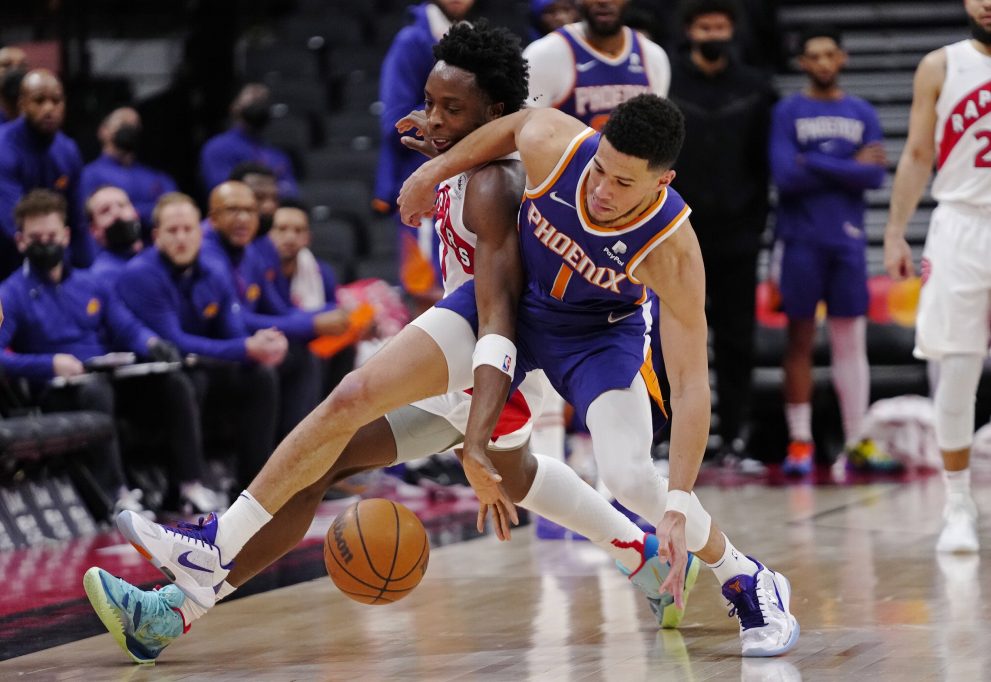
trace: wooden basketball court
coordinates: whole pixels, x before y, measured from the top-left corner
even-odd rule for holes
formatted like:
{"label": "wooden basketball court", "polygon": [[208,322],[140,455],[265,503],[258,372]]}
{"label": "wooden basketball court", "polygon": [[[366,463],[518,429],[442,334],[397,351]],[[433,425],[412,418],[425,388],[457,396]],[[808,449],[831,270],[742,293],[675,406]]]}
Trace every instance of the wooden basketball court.
{"label": "wooden basketball court", "polygon": [[[739,657],[736,618],[730,618],[711,573],[703,569],[681,631],[657,631],[644,601],[597,548],[582,542],[536,540],[530,528],[520,529],[508,545],[489,537],[434,549],[424,582],[408,598],[394,605],[366,606],[349,601],[325,578],[220,605],[162,654],[157,666],[140,668],[130,663],[107,634],[0,663],[0,678],[107,680],[178,679],[243,680],[698,680],[983,680],[991,678],[991,625],[982,593],[991,569],[980,557],[937,556],[934,549],[943,495],[939,476],[909,482],[836,487],[746,485],[732,488],[702,487],[702,500],[726,528],[737,546],[789,576],[795,593],[792,609],[802,624],[802,636],[795,650],[780,659],[744,660]],[[975,495],[985,515],[991,513],[987,482],[976,483]],[[991,535],[983,532],[983,547],[991,549]]]}

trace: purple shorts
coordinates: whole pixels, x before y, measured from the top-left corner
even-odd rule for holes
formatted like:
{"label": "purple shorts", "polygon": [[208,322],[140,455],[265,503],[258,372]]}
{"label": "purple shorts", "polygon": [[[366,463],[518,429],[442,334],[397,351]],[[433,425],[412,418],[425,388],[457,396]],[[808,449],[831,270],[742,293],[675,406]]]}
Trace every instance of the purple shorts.
{"label": "purple shorts", "polygon": [[800,242],[785,242],[783,246],[779,287],[781,292],[783,312],[791,319],[813,319],[819,302],[824,300],[830,317],[856,317],[865,315],[868,309],[867,267],[865,250],[862,244],[854,248],[826,246]]}

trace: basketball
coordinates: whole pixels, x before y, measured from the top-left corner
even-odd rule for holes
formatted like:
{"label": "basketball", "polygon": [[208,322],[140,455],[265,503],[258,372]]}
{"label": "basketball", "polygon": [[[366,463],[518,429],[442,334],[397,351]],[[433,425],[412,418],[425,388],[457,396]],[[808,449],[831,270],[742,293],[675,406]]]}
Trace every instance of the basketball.
{"label": "basketball", "polygon": [[335,519],[325,538],[324,557],[326,568],[335,585],[346,595],[356,601],[367,604],[384,604],[394,602],[407,596],[420,582],[427,568],[430,547],[426,532],[420,520],[404,505],[387,500],[374,498],[362,500],[350,506]]}

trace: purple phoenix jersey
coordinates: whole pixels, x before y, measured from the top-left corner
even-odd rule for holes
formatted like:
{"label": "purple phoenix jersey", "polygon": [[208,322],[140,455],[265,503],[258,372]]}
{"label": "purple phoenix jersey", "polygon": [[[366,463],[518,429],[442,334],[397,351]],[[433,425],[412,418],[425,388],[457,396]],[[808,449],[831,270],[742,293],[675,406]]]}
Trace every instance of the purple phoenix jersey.
{"label": "purple phoenix jersey", "polygon": [[[632,274],[649,252],[683,225],[691,210],[672,187],[664,187],[652,205],[632,222],[611,228],[596,225],[585,209],[586,184],[601,135],[588,128],[576,136],[548,179],[536,188],[527,190],[519,215],[520,242],[528,284],[519,303],[517,327],[518,364],[516,384],[530,370],[543,369],[557,391],[576,408],[583,419],[590,403],[605,391],[629,388],[638,372],[663,412],[656,370],[660,359],[653,356],[651,337],[654,313],[646,287]],[[469,282],[438,304],[461,314],[477,327],[473,282]]]}
{"label": "purple phoenix jersey", "polygon": [[627,27],[623,27],[629,49],[615,61],[596,51],[566,28],[561,28],[556,31],[566,40],[574,55],[575,79],[573,88],[563,100],[553,103],[553,107],[571,115],[596,130],[601,130],[612,111],[620,104],[640,94],[653,92],[648,76],[639,35]]}

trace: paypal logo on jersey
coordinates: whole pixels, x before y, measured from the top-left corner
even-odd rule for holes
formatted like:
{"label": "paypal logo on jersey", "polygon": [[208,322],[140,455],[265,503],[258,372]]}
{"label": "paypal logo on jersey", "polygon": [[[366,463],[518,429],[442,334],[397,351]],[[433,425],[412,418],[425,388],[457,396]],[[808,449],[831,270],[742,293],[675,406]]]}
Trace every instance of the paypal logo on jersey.
{"label": "paypal logo on jersey", "polygon": [[609,259],[615,262],[621,266],[625,266],[626,262],[619,257],[619,255],[625,254],[627,250],[625,243],[621,241],[617,241],[612,247],[604,247],[603,251]]}

